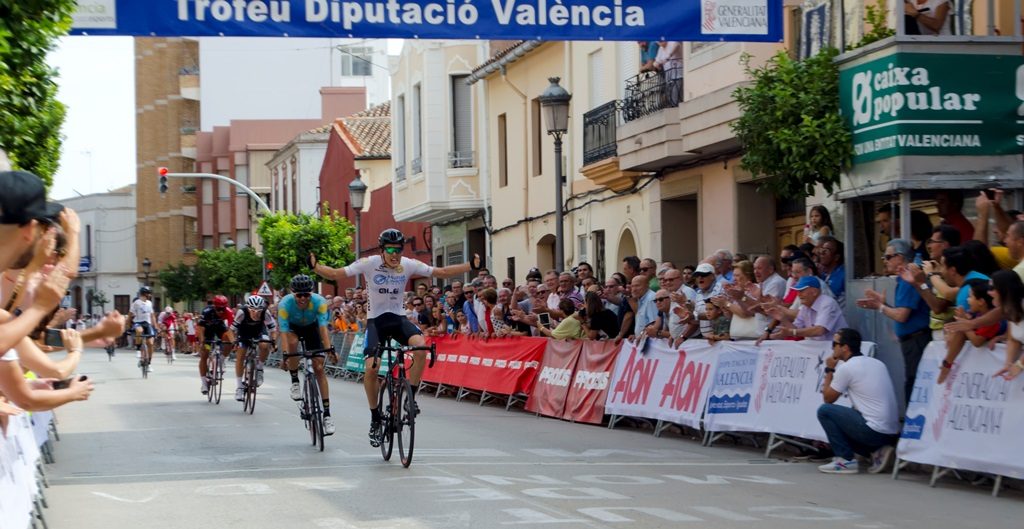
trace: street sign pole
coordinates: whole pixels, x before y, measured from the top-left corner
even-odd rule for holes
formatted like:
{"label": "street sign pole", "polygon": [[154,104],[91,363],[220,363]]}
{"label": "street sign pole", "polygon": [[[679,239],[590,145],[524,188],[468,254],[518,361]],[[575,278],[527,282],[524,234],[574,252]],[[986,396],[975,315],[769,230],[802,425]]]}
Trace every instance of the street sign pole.
{"label": "street sign pole", "polygon": [[[261,208],[268,214],[272,214],[272,211],[263,199],[251,189],[238,181],[221,175],[209,173],[170,173],[167,168],[161,167],[158,172],[161,177],[178,178],[205,178],[223,181],[235,186],[247,193],[257,204]],[[267,281],[267,271],[265,250],[262,255],[262,278],[264,282]],[[161,193],[166,192],[166,186],[160,186]],[[261,246],[264,244],[261,238]]]}

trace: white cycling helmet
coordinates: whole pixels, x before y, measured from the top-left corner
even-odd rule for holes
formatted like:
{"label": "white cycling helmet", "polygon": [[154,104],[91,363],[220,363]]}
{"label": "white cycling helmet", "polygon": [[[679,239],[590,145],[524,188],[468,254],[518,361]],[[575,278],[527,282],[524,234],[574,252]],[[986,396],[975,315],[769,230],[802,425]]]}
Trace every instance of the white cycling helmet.
{"label": "white cycling helmet", "polygon": [[265,299],[259,296],[253,295],[247,296],[246,303],[247,307],[254,309],[261,309],[265,307],[266,303]]}

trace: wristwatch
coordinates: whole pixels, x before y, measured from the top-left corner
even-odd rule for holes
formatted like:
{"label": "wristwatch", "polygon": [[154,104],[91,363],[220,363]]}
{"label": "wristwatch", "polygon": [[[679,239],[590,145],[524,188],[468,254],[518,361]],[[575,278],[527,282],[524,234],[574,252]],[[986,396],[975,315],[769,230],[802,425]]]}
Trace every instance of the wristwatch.
{"label": "wristwatch", "polygon": [[835,368],[830,367],[826,367],[824,370],[824,371],[826,374],[830,374],[835,373]]}
{"label": "wristwatch", "polygon": [[919,287],[921,290],[926,291],[931,289],[930,285],[926,282],[927,283],[922,283]]}

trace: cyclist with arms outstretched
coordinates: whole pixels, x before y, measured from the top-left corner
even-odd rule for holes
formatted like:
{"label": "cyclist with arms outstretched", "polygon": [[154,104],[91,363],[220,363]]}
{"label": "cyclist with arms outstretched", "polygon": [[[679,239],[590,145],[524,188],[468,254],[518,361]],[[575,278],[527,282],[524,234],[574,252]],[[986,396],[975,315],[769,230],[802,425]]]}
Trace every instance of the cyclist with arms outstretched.
{"label": "cyclist with arms outstretched", "polygon": [[[316,284],[310,276],[300,274],[293,277],[290,286],[292,293],[283,297],[278,306],[278,323],[279,331],[284,338],[284,346],[288,355],[297,353],[299,340],[303,341],[306,350],[323,349],[331,347],[328,333],[329,315],[327,299],[313,292]],[[324,367],[324,357],[317,357],[312,360],[315,375],[319,383],[324,415],[324,435],[332,435],[335,431],[335,425],[330,413],[329,389]],[[287,357],[287,367],[291,378],[290,397],[296,401],[303,400],[298,377],[298,356]],[[332,352],[330,355],[333,362],[338,360],[337,354]]]}
{"label": "cyclist with arms outstretched", "polygon": [[[229,326],[234,319],[234,315],[229,306],[229,301],[225,295],[215,295],[211,304],[204,308],[197,323],[198,338],[201,344],[200,351],[199,371],[201,378],[201,392],[204,396],[208,393],[210,384],[207,362],[210,351],[210,346],[218,337],[224,342],[232,342],[234,338]],[[222,350],[226,357],[227,351]]]}
{"label": "cyclist with arms outstretched", "polygon": [[236,354],[235,368],[237,385],[235,396],[237,401],[245,401],[245,385],[243,379],[246,349],[250,342],[258,342],[258,358],[256,362],[256,387],[262,386],[264,364],[270,352],[269,342],[277,340],[277,321],[267,304],[265,298],[255,295],[249,295],[246,300],[245,307],[236,311],[231,328],[237,338],[235,350]]}
{"label": "cyclist with arms outstretched", "polygon": [[[419,261],[401,256],[405,242],[405,236],[397,229],[387,229],[379,235],[380,255],[363,258],[343,268],[335,269],[316,262],[316,257],[310,254],[310,263],[315,273],[328,279],[338,280],[344,277],[353,277],[360,274],[365,278],[370,305],[366,327],[365,350],[365,367],[364,386],[371,414],[369,437],[372,446],[380,446],[382,436],[381,419],[377,406],[378,388],[378,377],[370,375],[379,371],[381,353],[379,345],[393,339],[404,346],[424,346],[425,340],[420,330],[405,317],[404,298],[408,282],[415,277],[455,277],[481,268],[481,257],[476,253],[470,262],[441,268],[436,268]],[[413,364],[410,371],[410,381],[414,397],[419,385],[426,363],[426,351],[415,351]]]}

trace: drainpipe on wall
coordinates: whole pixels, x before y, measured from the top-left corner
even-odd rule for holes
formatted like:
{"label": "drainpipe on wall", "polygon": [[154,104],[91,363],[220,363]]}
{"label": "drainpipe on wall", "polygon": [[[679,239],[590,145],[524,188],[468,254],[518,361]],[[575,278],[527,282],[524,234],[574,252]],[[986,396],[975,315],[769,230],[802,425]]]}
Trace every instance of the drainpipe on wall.
{"label": "drainpipe on wall", "polygon": [[[530,145],[529,138],[529,127],[526,118],[530,115],[529,100],[528,96],[507,78],[504,64],[500,69],[500,74],[503,81],[521,98],[523,110],[524,124],[522,128],[523,134],[523,141],[524,151],[526,150],[526,146]],[[528,169],[524,174],[524,179],[522,188],[523,192],[523,210],[520,218],[526,219],[529,215],[528,207],[529,199],[528,191],[529,187],[530,172]],[[531,252],[530,238],[531,232],[531,223],[525,223],[524,241],[528,256]]]}
{"label": "drainpipe on wall", "polygon": [[[486,111],[488,107],[486,83],[480,83],[474,86],[478,94],[476,111],[478,119],[477,129],[479,142],[477,146],[478,160],[478,180],[480,184],[480,191],[483,198],[485,233],[485,247],[488,259],[492,260],[489,269],[494,270],[496,263],[493,262],[494,255],[493,242],[490,232],[492,225],[492,216],[490,196],[490,183],[489,160],[487,154],[489,150],[489,138],[488,117]],[[477,44],[477,58],[478,64],[485,62],[487,58],[486,44]]]}

